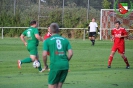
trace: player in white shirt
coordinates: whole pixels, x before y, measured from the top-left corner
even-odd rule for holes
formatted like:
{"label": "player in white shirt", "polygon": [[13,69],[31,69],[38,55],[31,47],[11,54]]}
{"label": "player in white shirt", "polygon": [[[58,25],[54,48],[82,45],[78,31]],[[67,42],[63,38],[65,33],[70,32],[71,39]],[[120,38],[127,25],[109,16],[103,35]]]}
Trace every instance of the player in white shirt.
{"label": "player in white shirt", "polygon": [[95,17],[94,19],[93,17],[92,22],[91,21],[88,27],[89,34],[89,38],[92,43],[93,47],[95,43],[96,31],[97,28],[98,32],[99,32],[98,26],[96,22],[95,21]]}

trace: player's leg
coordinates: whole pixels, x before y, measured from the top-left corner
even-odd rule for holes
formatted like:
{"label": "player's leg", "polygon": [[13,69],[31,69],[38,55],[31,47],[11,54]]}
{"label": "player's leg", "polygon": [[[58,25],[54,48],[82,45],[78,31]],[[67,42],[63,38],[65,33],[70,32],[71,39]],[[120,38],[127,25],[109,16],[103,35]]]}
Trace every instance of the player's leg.
{"label": "player's leg", "polygon": [[44,72],[42,70],[41,63],[39,59],[38,51],[37,46],[33,48],[35,49],[32,50],[32,54],[34,54],[35,56],[36,57],[31,57],[33,61],[37,60],[40,64],[40,66],[38,68],[39,72]]}
{"label": "player's leg", "polygon": [[92,37],[89,37],[90,42],[92,39]]}
{"label": "player's leg", "polygon": [[48,88],[57,88],[57,84],[52,85],[50,84],[49,83]]}
{"label": "player's leg", "polygon": [[108,68],[111,68],[111,64],[113,60],[113,58],[115,54],[116,50],[117,52],[117,47],[113,45],[112,48],[108,61]]}
{"label": "player's leg", "polygon": [[92,32],[89,32],[89,39],[92,43],[93,46],[92,36]]}
{"label": "player's leg", "polygon": [[27,46],[27,49],[30,53],[30,57],[25,58],[22,60],[18,60],[18,68],[20,69],[21,68],[21,64],[25,63],[29,63],[33,61],[34,61],[34,60],[36,53],[34,52],[35,50],[34,46]]}
{"label": "player's leg", "polygon": [[41,64],[40,65],[38,68],[39,72],[43,72],[45,70],[42,70],[41,63],[39,59],[39,55],[37,53],[35,60],[39,60],[37,61]]}
{"label": "player's leg", "polygon": [[21,68],[21,64],[25,63],[29,63],[33,61],[32,60],[30,57],[28,57],[22,60],[18,60],[18,68],[20,69]]}
{"label": "player's leg", "polygon": [[62,70],[62,72],[61,72],[59,81],[58,86],[57,88],[62,88],[62,86],[67,76],[68,72],[68,70]]}
{"label": "player's leg", "polygon": [[48,88],[57,88],[57,84],[59,79],[58,74],[60,73],[56,70],[50,70],[48,78]]}
{"label": "player's leg", "polygon": [[122,46],[118,48],[118,51],[126,64],[126,68],[129,69],[130,67],[129,62],[128,64],[128,60],[124,53],[125,53],[125,48],[126,47]]}
{"label": "player's leg", "polygon": [[115,52],[116,51],[111,51],[108,61],[108,68],[111,68],[111,63],[112,63]]}
{"label": "player's leg", "polygon": [[48,84],[49,88],[62,88],[62,85],[66,78],[68,71],[69,70],[50,70],[48,80],[49,86]]}
{"label": "player's leg", "polygon": [[92,43],[93,46],[93,42],[92,37],[89,37],[89,39]]}
{"label": "player's leg", "polygon": [[130,67],[130,65],[129,65],[127,57],[123,54],[121,54],[121,56],[126,64],[126,68],[129,69]]}
{"label": "player's leg", "polygon": [[30,54],[30,58],[26,58],[22,60],[21,59],[21,64],[24,63],[29,63],[35,60],[36,56],[36,52],[37,53],[35,48],[33,47],[27,47],[28,50]]}
{"label": "player's leg", "polygon": [[62,88],[63,83],[60,82],[60,84],[59,82],[57,88]]}
{"label": "player's leg", "polygon": [[95,44],[95,42],[96,32],[91,32],[91,40],[93,47]]}
{"label": "player's leg", "polygon": [[28,58],[24,58],[23,60],[20,60],[22,65],[24,63],[28,63],[32,62],[32,59],[30,57],[26,57]]}
{"label": "player's leg", "polygon": [[92,44],[94,47],[95,43],[95,37],[92,37]]}
{"label": "player's leg", "polygon": [[92,38],[91,33],[90,31],[88,36],[90,41],[91,41]]}
{"label": "player's leg", "polygon": [[92,32],[92,38],[91,42],[92,40],[92,44],[94,47],[95,43],[96,32]]}

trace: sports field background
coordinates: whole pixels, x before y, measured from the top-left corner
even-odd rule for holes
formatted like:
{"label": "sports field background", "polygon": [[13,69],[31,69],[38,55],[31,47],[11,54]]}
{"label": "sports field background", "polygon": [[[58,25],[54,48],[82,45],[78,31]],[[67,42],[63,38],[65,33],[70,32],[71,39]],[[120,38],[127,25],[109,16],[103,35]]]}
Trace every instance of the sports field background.
{"label": "sports field background", "polygon": [[[101,41],[97,40],[95,46],[91,46],[91,42],[88,40],[82,41],[84,40],[70,40],[74,52],[74,56],[70,62],[70,72],[69,72],[66,80],[63,86],[63,88],[133,88],[133,41],[126,40],[126,55],[129,61],[130,65],[130,69],[125,69],[126,65],[125,64],[118,53],[116,53],[112,64],[112,68],[110,69],[107,68],[107,63],[112,43],[111,41]],[[29,54],[25,47],[19,38],[3,38],[5,39],[0,39],[0,88],[47,88],[47,85],[48,71],[42,72],[44,73],[39,73],[37,69],[33,68],[32,63],[22,65],[22,69],[19,70],[17,67],[17,60],[20,59],[24,59],[25,57],[29,57]],[[42,48],[42,43],[41,41],[38,49],[41,62],[42,62]],[[44,66],[43,63],[42,63],[42,67]]]}

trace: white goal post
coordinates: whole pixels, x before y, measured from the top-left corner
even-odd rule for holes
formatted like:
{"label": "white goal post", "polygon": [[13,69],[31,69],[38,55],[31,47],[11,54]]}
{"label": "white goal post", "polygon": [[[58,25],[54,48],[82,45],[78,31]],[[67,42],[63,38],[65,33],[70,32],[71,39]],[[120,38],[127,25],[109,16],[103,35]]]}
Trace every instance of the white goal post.
{"label": "white goal post", "polygon": [[133,35],[133,10],[129,15],[125,16],[120,16],[120,15],[116,13],[114,9],[101,9],[101,13],[100,16],[101,14],[100,19],[100,40],[105,40],[110,39],[111,35],[110,36],[111,30],[112,29],[114,28],[114,22],[116,21],[120,21],[121,22],[121,26],[125,28],[128,32],[130,35],[132,33]]}

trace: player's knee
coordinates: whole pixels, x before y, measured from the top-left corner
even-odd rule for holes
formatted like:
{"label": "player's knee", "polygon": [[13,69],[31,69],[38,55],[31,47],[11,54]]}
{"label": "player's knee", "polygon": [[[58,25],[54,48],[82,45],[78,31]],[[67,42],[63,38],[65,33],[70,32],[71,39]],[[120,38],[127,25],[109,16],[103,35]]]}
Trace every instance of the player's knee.
{"label": "player's knee", "polygon": [[112,53],[109,55],[113,57],[115,53],[114,52],[110,52]]}
{"label": "player's knee", "polygon": [[37,60],[37,56],[35,55],[30,55],[30,57],[32,60],[33,61]]}
{"label": "player's knee", "polygon": [[62,88],[62,83],[58,83],[58,84],[57,88]]}
{"label": "player's knee", "polygon": [[121,54],[122,59],[123,58],[125,58],[127,57],[123,54]]}

